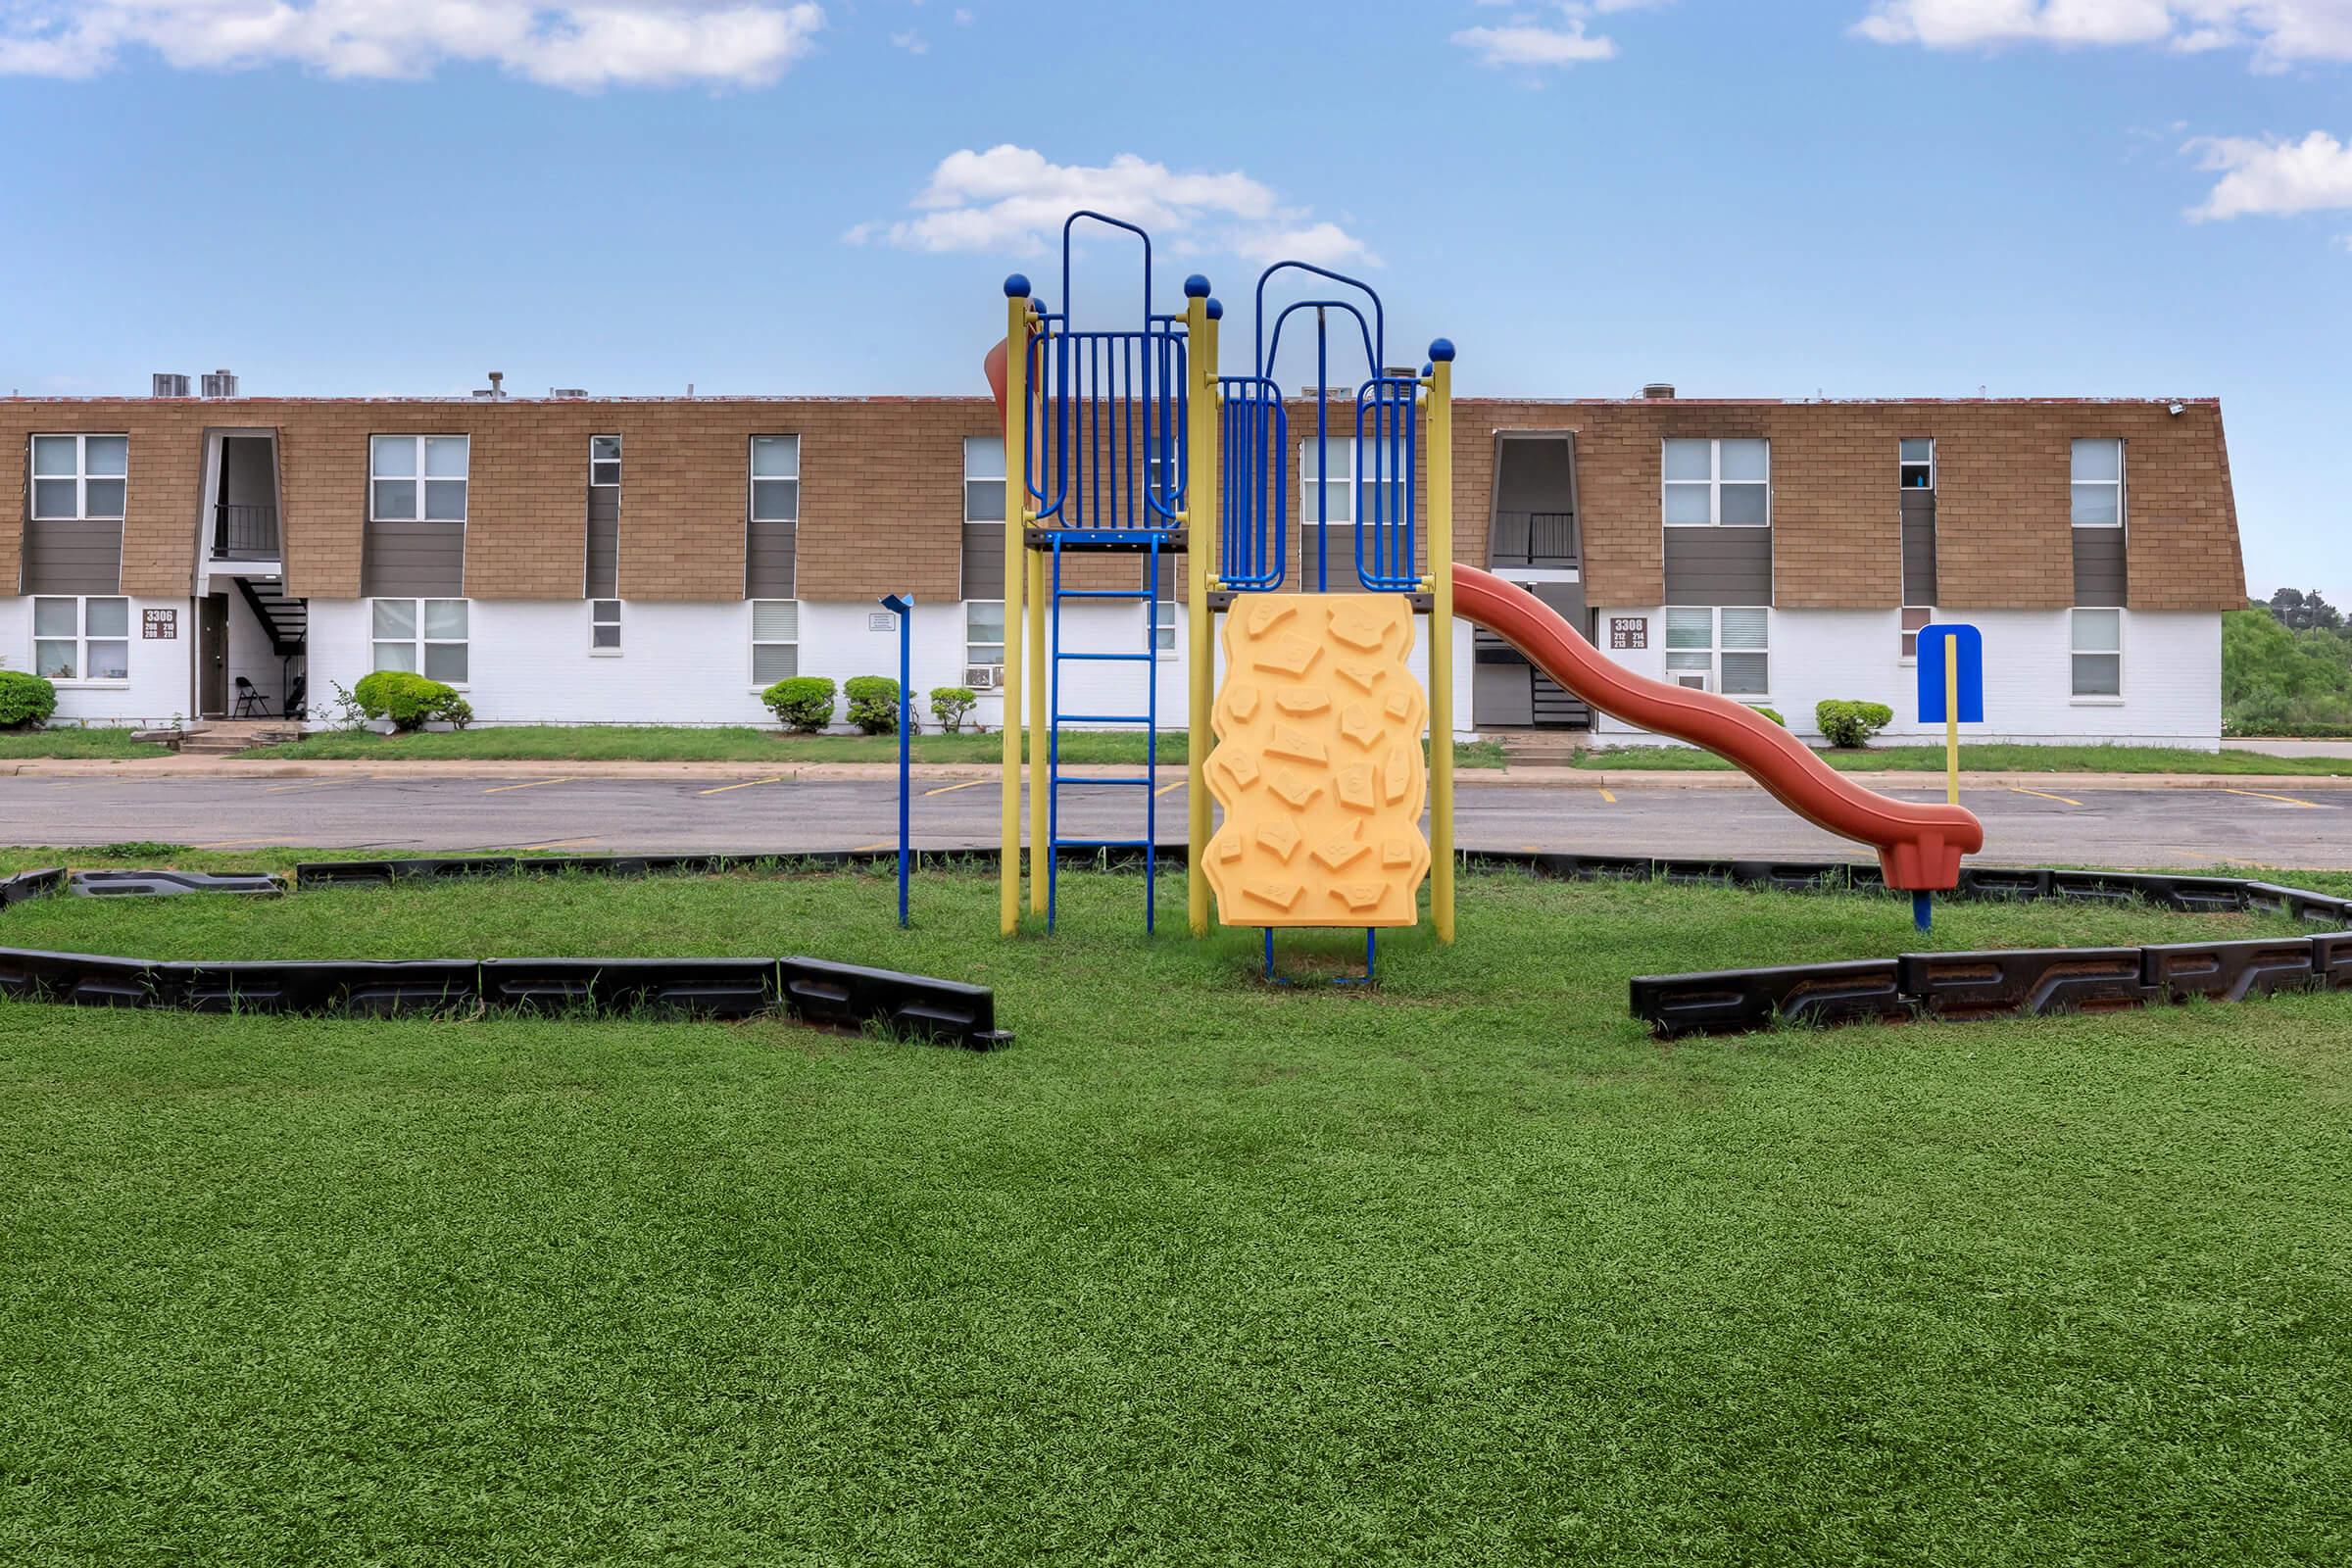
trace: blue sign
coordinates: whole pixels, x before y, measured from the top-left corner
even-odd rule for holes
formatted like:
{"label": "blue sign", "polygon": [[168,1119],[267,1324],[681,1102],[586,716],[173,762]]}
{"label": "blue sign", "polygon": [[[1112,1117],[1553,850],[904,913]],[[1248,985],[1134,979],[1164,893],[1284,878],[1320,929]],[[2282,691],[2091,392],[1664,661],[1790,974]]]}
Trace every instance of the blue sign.
{"label": "blue sign", "polygon": [[1984,721],[1983,639],[1979,628],[1963,623],[1932,623],[1917,633],[1917,696],[1921,724],[1946,723],[1947,661],[1955,661],[1958,673],[1958,720],[1977,724]]}

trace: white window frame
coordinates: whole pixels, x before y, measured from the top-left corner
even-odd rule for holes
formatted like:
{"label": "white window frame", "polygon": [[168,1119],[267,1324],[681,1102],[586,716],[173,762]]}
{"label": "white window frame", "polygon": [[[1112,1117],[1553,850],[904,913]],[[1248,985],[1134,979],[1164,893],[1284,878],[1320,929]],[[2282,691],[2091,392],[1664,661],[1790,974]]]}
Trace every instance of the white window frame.
{"label": "white window frame", "polygon": [[[2127,521],[2128,444],[2121,438],[2090,437],[2070,440],[2070,524],[2076,527],[2124,528]],[[2077,477],[2074,465],[2078,448],[2093,444],[2113,447],[2116,460],[2116,475],[2112,480],[2098,479],[2086,480]],[[2074,502],[2076,492],[2086,489],[2110,489],[2114,495],[2114,518],[2107,522],[2084,522],[2076,519]]]}
{"label": "white window frame", "polygon": [[[127,595],[79,596],[57,594],[32,595],[32,658],[26,667],[39,674],[41,663],[39,649],[42,643],[73,643],[74,676],[47,676],[60,688],[122,688],[129,686],[130,645],[136,640],[131,630],[131,603]],[[38,630],[40,606],[44,603],[71,603],[74,607],[74,633],[70,637],[41,635]],[[89,677],[91,644],[122,644],[124,674],[120,677]],[[88,613],[93,603],[120,603],[123,609],[123,631],[119,634],[91,634]]]}
{"label": "white window frame", "polygon": [[[98,431],[94,432],[34,432],[29,438],[26,452],[29,515],[35,521],[122,521],[127,510],[128,457],[129,436],[124,433]],[[38,473],[38,453],[41,442],[74,442],[74,468],[71,475]],[[111,474],[94,473],[90,470],[88,446],[94,440],[123,442],[122,472]],[[122,508],[110,514],[94,514],[89,511],[88,490],[91,479],[121,483],[124,498]],[[74,510],[71,515],[40,511],[40,485],[55,484],[70,477],[74,485]]]}
{"label": "white window frame", "polygon": [[1917,639],[1924,631],[1935,623],[1935,607],[1923,606],[1902,606],[1897,614],[1904,621],[1915,614],[1925,617],[1917,627],[1906,624],[1900,626],[1898,650],[1900,666],[1914,667],[1917,660]]}
{"label": "white window frame", "polygon": [[[1152,645],[1157,658],[1162,661],[1170,661],[1176,658],[1182,643],[1183,618],[1178,612],[1178,604],[1172,590],[1165,598],[1155,595],[1149,606],[1152,620]],[[1162,619],[1163,608],[1167,615]]]}
{"label": "white window frame", "polygon": [[[999,526],[1006,521],[1003,515],[1006,462],[1002,437],[966,436],[962,442],[962,520],[969,526]],[[974,485],[992,486],[996,509],[1000,514],[995,516],[974,516],[971,505]],[[975,446],[984,450],[992,445],[996,448],[993,465],[985,463],[976,466],[974,462]]]}
{"label": "white window frame", "polygon": [[[470,500],[470,434],[451,432],[413,434],[406,432],[382,432],[369,434],[368,518],[370,522],[429,522],[447,526],[465,526],[468,519]],[[427,442],[454,441],[462,444],[466,454],[466,473],[459,477],[427,474]],[[407,483],[412,485],[414,511],[406,517],[379,517],[376,509],[378,484]],[[459,484],[464,492],[459,514],[456,518],[427,517],[426,484]],[[379,444],[411,442],[413,469],[409,474],[379,474],[377,467]]]}
{"label": "white window frame", "polygon": [[[413,597],[393,595],[372,597],[368,602],[369,635],[368,647],[371,670],[395,667],[378,662],[379,647],[409,644],[412,662],[409,669],[461,691],[470,688],[470,600],[452,596]],[[465,607],[466,636],[457,638],[429,636],[427,630],[426,605],[456,604]],[[411,607],[413,632],[406,638],[378,634],[376,627],[376,605],[387,603],[404,603]],[[466,650],[466,677],[451,681],[428,670],[428,649],[435,647],[457,647]]]}
{"label": "white window frame", "polygon": [[[750,436],[746,451],[747,465],[746,515],[749,521],[791,524],[797,526],[804,470],[801,435],[782,432]],[[791,481],[793,501],[791,515],[786,516],[761,515],[758,509],[759,485],[762,478],[758,471],[759,453],[764,443],[789,442],[793,454],[791,474],[765,476],[775,482]]]}
{"label": "white window frame", "polygon": [[[1010,631],[1002,622],[1004,602],[1001,600],[966,600],[964,604],[964,663],[968,666],[988,665],[1001,668],[1004,662],[1005,644],[1004,640],[974,642],[973,637],[972,612],[976,608],[994,608],[999,611],[1001,640]],[[978,657],[976,650],[993,648],[997,651],[994,659]]]}
{"label": "white window frame", "polygon": [[[1898,486],[1903,494],[1908,494],[1916,490],[1932,495],[1936,493],[1937,482],[1936,439],[1932,437],[1898,438]],[[1901,482],[1906,476],[1905,470],[1922,466],[1918,461],[1902,457],[1902,448],[1913,441],[1924,441],[1929,449],[1924,465],[1928,471],[1928,483],[1924,488]]]}
{"label": "white window frame", "polygon": [[1323,488],[1346,500],[1345,515],[1336,511],[1330,513],[1327,525],[1335,528],[1355,526],[1358,521],[1354,479],[1355,438],[1336,435],[1324,443],[1327,449],[1326,463],[1330,469],[1330,485],[1318,486],[1314,466],[1317,442],[1310,438],[1301,441],[1298,448],[1299,475],[1298,522],[1302,533],[1317,525],[1307,497]]}
{"label": "white window frame", "polygon": [[[1748,527],[1771,528],[1773,521],[1772,441],[1768,437],[1690,438],[1662,438],[1660,445],[1660,516],[1665,527]],[[1764,500],[1764,516],[1757,522],[1727,523],[1723,519],[1722,494],[1726,486],[1761,486]],[[1671,447],[1686,442],[1694,446],[1703,442],[1709,451],[1709,477],[1705,480],[1668,479],[1666,458]],[[1725,479],[1723,472],[1723,448],[1727,442],[1752,443],[1764,449],[1764,473],[1761,479]],[[1695,489],[1704,486],[1708,495],[1708,517],[1706,521],[1674,521],[1669,514],[1668,501],[1674,489]]]}
{"label": "white window frame", "polygon": [[[589,652],[591,657],[617,658],[622,656],[622,601],[617,598],[589,599]],[[610,644],[599,643],[598,632],[609,627],[613,635]]]}
{"label": "white window frame", "polygon": [[[1751,706],[1769,706],[1773,700],[1770,689],[1773,674],[1770,606],[1667,606],[1661,617],[1661,634],[1665,642],[1664,679],[1670,684],[1684,684],[1684,677],[1697,674],[1705,680],[1701,689]],[[1723,661],[1725,654],[1761,656],[1765,662],[1764,691],[1729,693],[1724,687]],[[1764,637],[1761,647],[1725,647],[1722,617],[1726,612],[1753,612],[1762,617]],[[1703,648],[1677,648],[1671,643],[1676,615],[1704,614],[1707,618],[1707,645]],[[1677,659],[1704,658],[1705,668],[1676,667]]]}
{"label": "white window frame", "polygon": [[[2126,616],[2122,607],[2076,607],[2069,610],[2069,679],[2070,701],[2079,706],[2119,706],[2126,700]],[[2116,688],[2113,693],[2085,693],[2079,690],[2076,662],[2084,657],[2111,658],[2115,661]],[[2080,639],[2080,626],[2085,614],[2114,616],[2115,635],[2113,649],[2083,649]]]}
{"label": "white window frame", "polygon": [[[618,434],[591,435],[589,447],[589,483],[592,488],[606,488],[618,489],[621,483],[623,454],[622,437]],[[612,443],[612,457],[599,456],[599,444],[607,442]],[[610,478],[600,476],[607,467],[611,470]]]}
{"label": "white window frame", "polygon": [[[747,622],[747,665],[752,689],[755,693],[763,692],[773,681],[762,682],[760,678],[758,663],[758,650],[763,647],[785,647],[793,650],[793,673],[776,679],[793,679],[804,673],[798,654],[803,644],[803,604],[795,598],[759,598],[746,601],[749,612]],[[788,605],[792,607],[793,634],[790,639],[758,637],[759,608],[763,605]]]}

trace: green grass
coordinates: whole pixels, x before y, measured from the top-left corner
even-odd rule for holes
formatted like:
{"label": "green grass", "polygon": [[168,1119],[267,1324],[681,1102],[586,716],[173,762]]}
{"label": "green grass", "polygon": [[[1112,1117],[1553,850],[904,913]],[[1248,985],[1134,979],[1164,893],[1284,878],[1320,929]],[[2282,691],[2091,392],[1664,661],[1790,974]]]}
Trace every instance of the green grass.
{"label": "green grass", "polygon": [[[812,1034],[782,1023],[277,1020],[0,1006],[0,1555],[10,1563],[845,1562],[1494,1563],[2330,1563],[2352,1549],[2352,1001],[2336,996],[2097,1017],[1653,1043],[1624,1013],[1630,973],[1894,952],[1914,941],[1898,900],[1464,877],[1460,946],[1391,936],[1378,992],[1260,985],[1252,936],[1143,939],[1137,879],[1066,876],[1059,934],[998,942],[993,881],[966,873],[919,881],[915,931],[895,930],[886,877],[502,880],[308,893],[283,902],[39,900],[5,912],[8,941],[172,956],[809,952],[989,982],[1020,1043],[997,1056]],[[1937,918],[1947,947],[2263,933],[2276,921],[2106,907],[1950,906]],[[1338,973],[1361,951],[1340,934],[1284,939],[1294,973]],[[1162,884],[1162,933],[1181,928],[1181,882]]]}
{"label": "green grass", "polygon": [[[796,763],[896,761],[899,747],[895,736],[834,735],[806,736],[749,727],[582,726],[514,725],[386,736],[370,732],[318,734],[242,755],[262,760],[493,760],[706,761]],[[1061,745],[1063,760],[1081,763],[1142,763],[1147,751],[1141,734],[1099,730],[1064,732]],[[909,749],[915,761],[986,763],[1002,760],[1001,734],[916,734]],[[1499,742],[1458,743],[1455,763],[1459,768],[1498,768],[1504,765]],[[1181,765],[1187,759],[1188,735],[1180,730],[1159,733],[1157,755],[1162,765]]]}
{"label": "green grass", "polygon": [[0,760],[71,758],[160,758],[168,754],[158,745],[133,739],[131,731],[125,728],[92,727],[67,727],[19,731],[0,731]]}
{"label": "green grass", "polygon": [[[2162,773],[2224,775],[2352,775],[2352,759],[2277,757],[2243,752],[2207,753],[2176,748],[2090,745],[1962,745],[1961,765],[1964,771],[2135,774]],[[1575,767],[1613,770],[1730,770],[1734,764],[1713,754],[1687,747],[1637,746],[1595,750],[1579,754]],[[1847,771],[1944,771],[1946,756],[1941,746],[1887,746],[1854,750],[1816,750],[1831,766]]]}

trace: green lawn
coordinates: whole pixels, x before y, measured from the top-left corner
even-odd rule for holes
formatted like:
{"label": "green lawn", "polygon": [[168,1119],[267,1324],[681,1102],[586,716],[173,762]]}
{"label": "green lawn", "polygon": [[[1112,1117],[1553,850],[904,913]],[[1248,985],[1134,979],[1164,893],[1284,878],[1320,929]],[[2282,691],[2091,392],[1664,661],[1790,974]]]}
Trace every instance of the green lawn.
{"label": "green lawn", "polygon": [[132,732],[124,728],[92,727],[66,727],[35,730],[0,730],[0,760],[67,758],[158,758],[168,755],[162,746],[132,739]]}
{"label": "green lawn", "polygon": [[[2323,775],[2352,775],[2352,759],[2278,757],[2244,752],[2207,753],[2176,748],[2111,746],[1962,745],[1961,765],[1964,771],[2020,772]],[[1688,747],[1639,746],[1595,750],[1579,754],[1575,767],[1609,770],[1730,770],[1733,764],[1714,754]],[[1941,746],[1887,746],[1854,750],[1818,750],[1816,754],[1832,766],[1846,771],[1943,771],[1947,762]]]}
{"label": "green lawn", "polygon": [[[174,956],[808,952],[990,982],[1019,1044],[991,1057],[756,1023],[300,1020],[0,1007],[0,1559],[13,1563],[965,1563],[2321,1564],[2352,1554],[2352,1000],[2338,995],[2095,1017],[1654,1043],[1624,1012],[1630,973],[1894,952],[1914,942],[1899,900],[1464,877],[1460,946],[1391,936],[1377,992],[1260,985],[1252,936],[1143,939],[1136,878],[1066,876],[1058,935],[998,942],[990,878],[941,873],[916,884],[917,929],[895,931],[886,876],[621,881],[569,877],[311,892],[282,902],[38,900],[0,915],[10,942]],[[1937,915],[1943,946],[2262,934],[2277,922],[2116,907],[1951,906]],[[1361,951],[1340,934],[1284,940],[1292,970],[1337,972]],[[1181,878],[1161,885],[1162,933],[1181,929]]]}
{"label": "green lawn", "polygon": [[[899,744],[895,736],[834,735],[806,736],[750,727],[579,726],[514,725],[386,736],[370,732],[318,734],[242,755],[262,760],[674,760],[796,763],[896,761]],[[1061,745],[1063,760],[1080,763],[1143,763],[1146,754],[1145,738],[1136,732],[1065,731]],[[1003,756],[1000,733],[916,734],[910,749],[914,761],[993,763]],[[1458,743],[1455,761],[1459,768],[1500,768],[1503,764],[1499,742]],[[1185,731],[1162,731],[1156,746],[1162,765],[1181,765],[1187,759],[1188,737]]]}

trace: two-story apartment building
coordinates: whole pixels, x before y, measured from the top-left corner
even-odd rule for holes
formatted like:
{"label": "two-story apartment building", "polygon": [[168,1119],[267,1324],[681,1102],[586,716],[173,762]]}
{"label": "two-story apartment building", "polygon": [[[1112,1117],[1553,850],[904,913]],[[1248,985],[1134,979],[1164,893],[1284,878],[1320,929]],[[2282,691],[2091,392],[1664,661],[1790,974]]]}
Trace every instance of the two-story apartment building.
{"label": "two-story apartment building", "polygon": [[[892,673],[897,638],[876,598],[912,593],[917,685],[978,685],[985,723],[1002,717],[985,682],[1002,658],[1003,447],[987,398],[164,399],[0,400],[0,493],[21,497],[18,526],[0,529],[0,662],[56,680],[60,722],[153,723],[178,716],[310,710],[373,668],[414,668],[462,688],[481,722],[766,723],[758,691],[784,675]],[[1822,402],[1678,399],[1662,388],[1636,400],[1458,401],[1455,416],[1455,557],[1527,584],[1633,668],[1776,708],[1802,733],[1826,697],[1886,701],[1908,732],[1915,633],[1936,618],[1968,618],[1986,636],[1988,738],[2216,744],[2220,725],[2220,617],[2245,599],[2221,413],[2214,401],[2010,400]],[[1588,725],[1593,718],[1497,641],[1458,628],[1456,711],[1478,728]],[[1292,581],[1320,546],[1338,576],[1353,559],[1351,462],[1336,450],[1321,472],[1294,447],[1289,484],[1292,524]],[[1109,648],[1157,643],[1162,720],[1181,723],[1186,687],[1174,603],[1072,605],[1064,635]],[[1088,581],[1138,569],[1124,558],[1093,558]],[[1313,429],[1312,403],[1299,404],[1291,429]],[[1602,719],[1602,738],[1642,739]]]}

